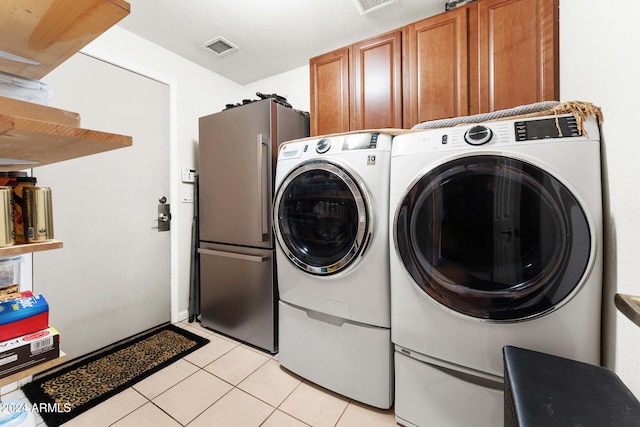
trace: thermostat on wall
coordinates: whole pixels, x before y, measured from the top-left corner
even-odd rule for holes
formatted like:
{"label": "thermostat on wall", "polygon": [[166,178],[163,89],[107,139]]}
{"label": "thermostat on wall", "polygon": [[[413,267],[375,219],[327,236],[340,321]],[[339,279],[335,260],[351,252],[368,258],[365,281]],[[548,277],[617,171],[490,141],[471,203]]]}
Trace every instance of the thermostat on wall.
{"label": "thermostat on wall", "polygon": [[195,182],[195,178],[196,170],[192,169],[184,168],[182,170],[182,182],[185,183],[193,183]]}

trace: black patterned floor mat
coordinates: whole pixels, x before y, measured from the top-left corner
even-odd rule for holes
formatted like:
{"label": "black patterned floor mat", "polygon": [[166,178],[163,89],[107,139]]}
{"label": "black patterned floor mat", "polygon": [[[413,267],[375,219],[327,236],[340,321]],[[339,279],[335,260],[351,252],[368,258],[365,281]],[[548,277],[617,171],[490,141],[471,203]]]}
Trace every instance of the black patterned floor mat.
{"label": "black patterned floor mat", "polygon": [[38,412],[49,427],[55,427],[73,418],[167,366],[208,343],[209,340],[173,325],[167,325],[122,344],[98,353],[26,385],[21,388],[32,404],[46,409]]}

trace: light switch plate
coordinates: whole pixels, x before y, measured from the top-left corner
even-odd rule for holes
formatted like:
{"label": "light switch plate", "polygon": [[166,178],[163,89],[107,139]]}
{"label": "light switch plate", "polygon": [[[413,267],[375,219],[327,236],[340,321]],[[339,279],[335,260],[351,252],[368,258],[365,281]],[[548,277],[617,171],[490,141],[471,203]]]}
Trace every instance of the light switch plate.
{"label": "light switch plate", "polygon": [[183,192],[182,197],[182,203],[193,203],[194,201],[194,195],[193,191],[187,190]]}

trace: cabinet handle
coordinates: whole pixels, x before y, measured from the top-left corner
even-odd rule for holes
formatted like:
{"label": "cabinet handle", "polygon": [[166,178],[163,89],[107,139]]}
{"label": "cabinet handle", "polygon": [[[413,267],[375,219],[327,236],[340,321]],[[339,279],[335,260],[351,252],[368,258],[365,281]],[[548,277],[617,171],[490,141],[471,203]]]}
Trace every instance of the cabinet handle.
{"label": "cabinet handle", "polygon": [[270,258],[269,256],[257,256],[251,255],[241,254],[230,252],[221,251],[206,249],[198,249],[198,253],[207,255],[211,255],[242,260],[250,261],[255,262],[264,262]]}
{"label": "cabinet handle", "polygon": [[267,182],[268,180],[266,176],[268,168],[269,143],[265,139],[263,134],[258,134],[257,137],[258,159],[258,182],[260,194],[260,209],[259,211],[262,236],[262,241],[267,241],[269,238],[269,222],[267,208],[267,196],[268,186]]}

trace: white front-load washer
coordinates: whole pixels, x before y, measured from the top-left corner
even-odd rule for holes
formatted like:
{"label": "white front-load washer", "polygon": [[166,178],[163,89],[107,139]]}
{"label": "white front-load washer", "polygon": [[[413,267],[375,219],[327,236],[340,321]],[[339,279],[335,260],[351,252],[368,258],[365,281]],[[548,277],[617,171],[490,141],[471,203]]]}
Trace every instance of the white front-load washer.
{"label": "white front-load washer", "polygon": [[389,245],[388,241],[389,175],[392,136],[384,133],[368,132],[297,140],[283,145],[279,151],[276,169],[274,211],[274,227],[278,242],[276,253],[279,296],[279,360],[282,366],[317,384],[351,398],[376,407],[389,408],[393,400],[393,351],[390,334]]}
{"label": "white front-load washer", "polygon": [[602,207],[599,127],[592,116],[581,125],[572,114],[500,121],[413,133],[395,137],[391,163],[390,204],[390,263],[392,298],[392,340],[395,344],[396,418],[401,424],[424,426],[502,426],[503,346],[513,345],[599,365],[602,274]]}

